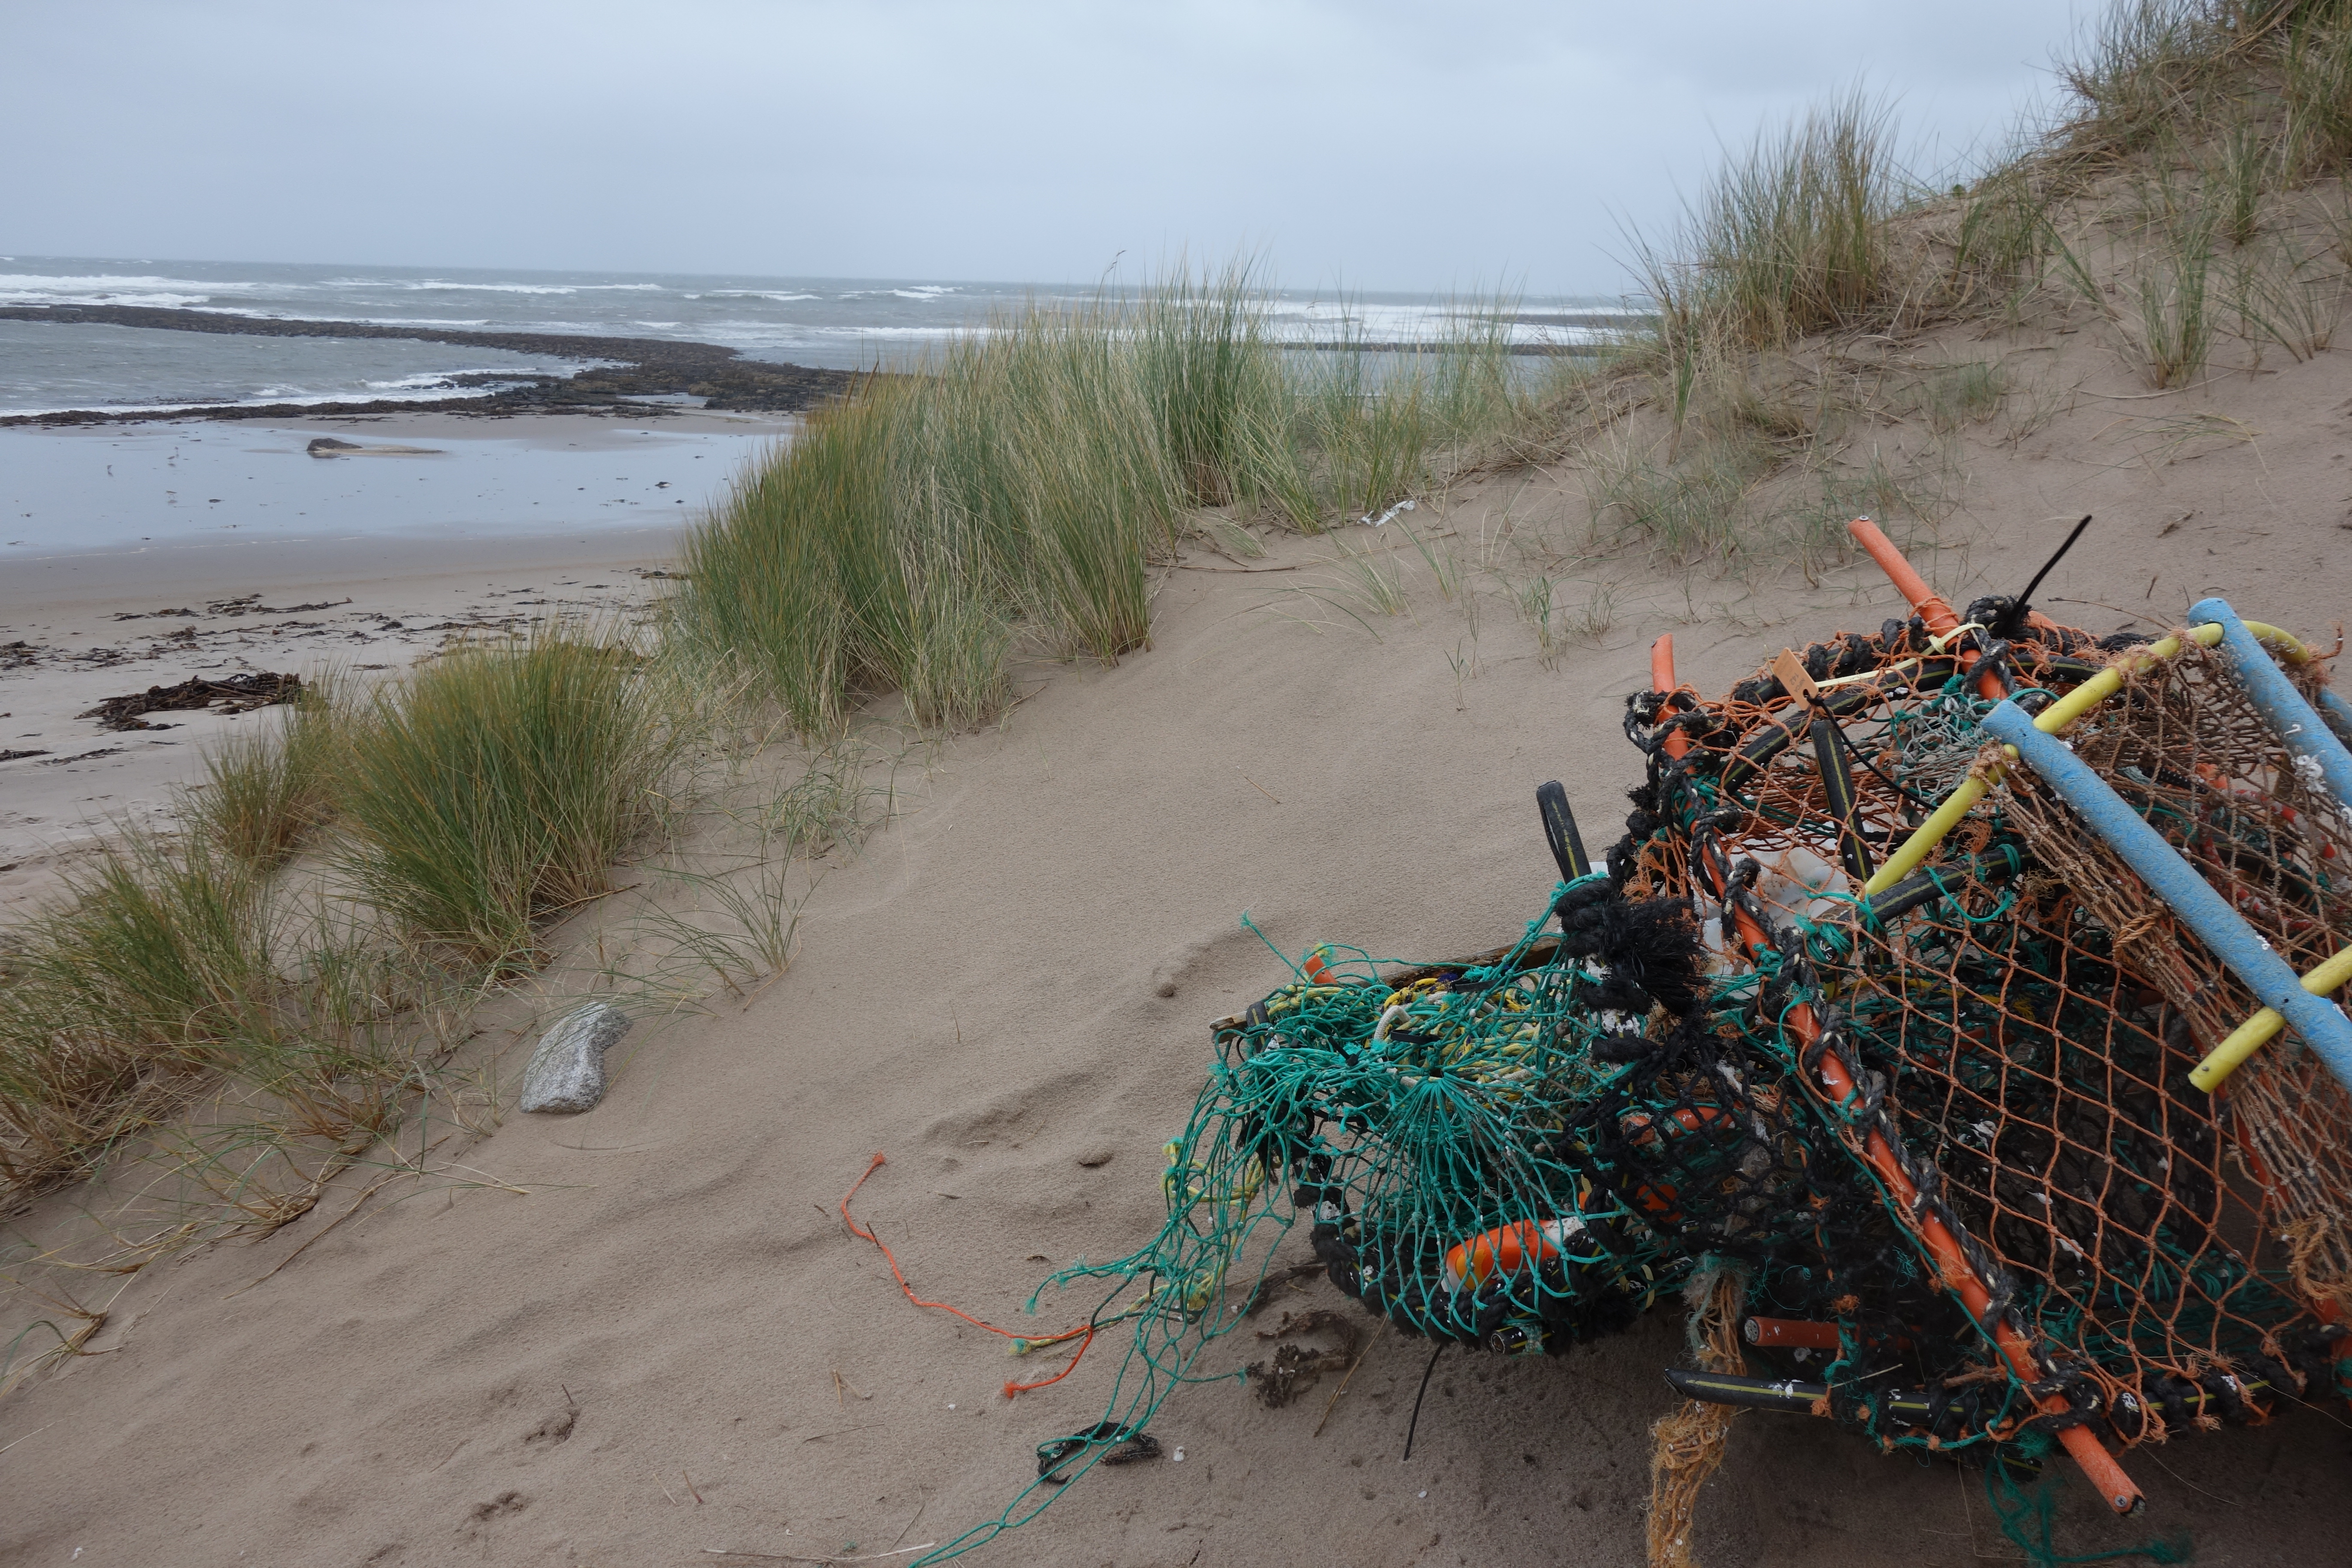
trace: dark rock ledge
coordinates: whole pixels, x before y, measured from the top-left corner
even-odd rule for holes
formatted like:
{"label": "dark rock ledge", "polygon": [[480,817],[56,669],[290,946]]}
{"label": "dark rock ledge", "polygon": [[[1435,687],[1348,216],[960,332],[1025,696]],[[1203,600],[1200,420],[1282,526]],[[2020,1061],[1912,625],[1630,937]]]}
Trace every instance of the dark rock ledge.
{"label": "dark rock ledge", "polygon": [[492,416],[550,413],[622,415],[634,419],[676,411],[670,406],[635,400],[682,395],[703,398],[712,409],[782,413],[803,411],[845,395],[864,378],[861,374],[742,359],[733,348],[691,342],[545,333],[466,331],[423,326],[247,318],[191,309],[85,305],[0,307],[0,319],[263,336],[406,339],[502,350],[530,355],[607,363],[569,377],[501,373],[449,378],[457,385],[526,382],[477,396],[422,403],[378,400],[317,405],[226,405],[157,412],[121,408],[9,416],[0,424],[93,424],[163,418],[284,419],[371,414],[457,413]]}

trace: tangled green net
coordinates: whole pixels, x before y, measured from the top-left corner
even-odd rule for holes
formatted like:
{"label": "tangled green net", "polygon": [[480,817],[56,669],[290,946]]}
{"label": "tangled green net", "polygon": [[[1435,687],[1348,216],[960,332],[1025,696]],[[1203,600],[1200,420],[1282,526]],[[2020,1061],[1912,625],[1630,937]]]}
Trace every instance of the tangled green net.
{"label": "tangled green net", "polygon": [[1284,1241],[1301,1222],[1335,1281],[1409,1333],[1520,1353],[1553,1352],[1629,1322],[1690,1265],[1592,1175],[1573,1149],[1575,1114],[1626,1068],[1594,1055],[1627,1021],[1591,1005],[1596,973],[1542,933],[1549,907],[1514,945],[1476,964],[1409,966],[1402,982],[1361,950],[1318,948],[1290,983],[1214,1029],[1216,1057],[1184,1131],[1165,1147],[1166,1223],[1143,1248],[1111,1263],[1073,1265],[1038,1289],[1102,1289],[1094,1325],[1134,1324],[1103,1421],[1039,1447],[1039,1474],[999,1517],[943,1545],[924,1562],[953,1557],[1033,1517],[1085,1468],[1150,1452],[1142,1429],[1176,1386],[1237,1376],[1199,1370],[1209,1346],[1244,1322]]}

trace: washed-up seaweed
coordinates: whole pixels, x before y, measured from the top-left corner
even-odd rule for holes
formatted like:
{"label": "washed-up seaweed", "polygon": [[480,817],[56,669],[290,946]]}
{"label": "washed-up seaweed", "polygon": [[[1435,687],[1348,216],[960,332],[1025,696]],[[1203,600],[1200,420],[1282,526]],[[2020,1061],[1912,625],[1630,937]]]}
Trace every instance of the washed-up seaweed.
{"label": "washed-up seaweed", "polygon": [[302,689],[301,678],[295,673],[247,672],[216,680],[195,677],[173,686],[152,686],[143,692],[109,698],[77,717],[98,719],[108,730],[125,731],[163,727],[146,723],[142,716],[151,712],[215,709],[227,713],[241,713],[296,700]]}

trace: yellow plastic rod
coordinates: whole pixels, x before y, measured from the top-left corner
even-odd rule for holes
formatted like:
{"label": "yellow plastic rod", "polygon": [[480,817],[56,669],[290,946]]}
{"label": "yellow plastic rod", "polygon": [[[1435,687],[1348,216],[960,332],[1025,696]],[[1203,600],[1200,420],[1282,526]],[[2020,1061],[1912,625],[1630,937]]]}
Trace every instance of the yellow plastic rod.
{"label": "yellow plastic rod", "polygon": [[[2217,1047],[2189,1075],[2193,1086],[2210,1094],[2258,1049],[2281,1032],[2285,1021],[2276,1010],[2265,1007],[2257,1012]],[[2300,983],[2305,991],[2315,996],[2326,996],[2352,982],[2352,948],[2346,948],[2303,976]]]}
{"label": "yellow plastic rod", "polygon": [[[2314,657],[2309,650],[2295,636],[2278,627],[2263,623],[2245,621],[2248,630],[2260,641],[2271,647],[2291,664],[2299,666],[2309,662]],[[2200,635],[2199,640],[2208,646],[2214,644]]]}
{"label": "yellow plastic rod", "polygon": [[1963,779],[1927,820],[1864,884],[1864,896],[1874,895],[1911,874],[1989,790],[1990,782],[1973,774]]}
{"label": "yellow plastic rod", "polygon": [[[1999,778],[1998,773],[1991,779],[1966,778],[1864,886],[1864,896],[1875,895],[1916,869]],[[2056,735],[2120,689],[2126,669],[2135,673],[2181,652],[2180,638],[2168,637],[2146,647],[2134,657],[2098,673],[2043,710],[2034,721],[2036,730]],[[2294,665],[2307,662],[2312,655],[2294,635],[2266,624],[2247,622],[2248,630]],[[2208,648],[2220,643],[2222,629],[2216,624],[2191,628],[2188,636]]]}
{"label": "yellow plastic rod", "polygon": [[[2120,689],[2126,668],[2134,674],[2158,661],[2175,657],[2182,650],[2179,638],[2168,637],[2149,646],[2131,659],[2101,671],[2043,710],[2035,719],[2036,729],[2055,735]],[[2215,646],[2221,640],[2219,626],[2195,627],[2189,635],[2204,646]]]}

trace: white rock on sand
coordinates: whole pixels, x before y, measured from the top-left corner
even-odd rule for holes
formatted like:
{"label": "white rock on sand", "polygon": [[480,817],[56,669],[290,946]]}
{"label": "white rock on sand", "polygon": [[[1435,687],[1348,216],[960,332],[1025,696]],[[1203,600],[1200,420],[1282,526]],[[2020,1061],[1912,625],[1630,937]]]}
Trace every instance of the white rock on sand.
{"label": "white rock on sand", "polygon": [[604,1054],[630,1030],[632,1019],[610,1003],[592,1003],[568,1013],[544,1033],[525,1070],[519,1107],[525,1113],[576,1114],[594,1109],[607,1092]]}

